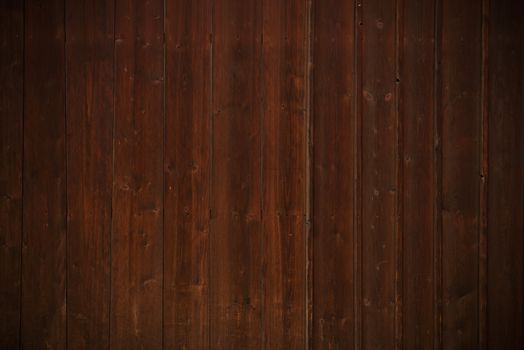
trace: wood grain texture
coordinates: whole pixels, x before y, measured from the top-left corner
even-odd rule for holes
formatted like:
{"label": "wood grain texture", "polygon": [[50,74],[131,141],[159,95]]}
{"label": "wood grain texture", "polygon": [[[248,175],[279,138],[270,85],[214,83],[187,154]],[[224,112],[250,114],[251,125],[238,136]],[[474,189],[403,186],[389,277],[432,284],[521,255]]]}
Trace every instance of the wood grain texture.
{"label": "wood grain texture", "polygon": [[19,345],[20,335],[20,286],[22,231],[22,186],[23,152],[23,107],[24,17],[24,7],[21,1],[5,1],[1,9],[0,16],[0,92],[0,158],[0,311],[0,348],[7,349],[13,349]]}
{"label": "wood grain texture", "polygon": [[188,1],[179,0],[166,3],[166,79],[165,182],[164,249],[165,254],[164,279],[164,344],[165,348],[188,349],[203,349],[209,347],[209,302],[209,222],[210,200],[211,140],[211,49],[212,2],[208,0]]}
{"label": "wood grain texture", "polygon": [[23,220],[21,324],[21,348],[64,348],[66,344],[66,184],[65,76],[64,27],[64,1],[49,1],[43,2],[29,0],[25,1],[25,50],[24,119]]}
{"label": "wood grain texture", "polygon": [[107,348],[109,344],[110,274],[110,253],[113,152],[113,116],[114,10],[112,2],[98,1],[77,1],[66,3],[66,65],[67,87],[66,91],[67,135],[67,175],[68,227],[67,262],[67,317],[68,347],[87,349]]}
{"label": "wood grain texture", "polygon": [[372,0],[362,4],[362,45],[360,54],[362,58],[362,93],[357,97],[362,99],[362,166],[362,301],[362,348],[382,348],[395,342],[395,326],[397,257],[398,173],[398,138],[396,101],[397,97],[395,85],[397,73],[396,26],[396,1],[384,1]]}
{"label": "wood grain texture", "polygon": [[355,215],[356,141],[355,128],[356,124],[354,79],[355,79],[354,63],[355,55],[354,29],[355,3],[329,0],[331,1],[316,1],[313,10],[313,29],[314,37],[312,45],[314,67],[312,77],[312,89],[313,165],[313,298],[313,318],[312,343],[313,347],[322,349],[349,348],[353,347],[355,322],[354,313],[355,266],[354,261]]}
{"label": "wood grain texture", "polygon": [[489,0],[483,0],[481,12],[481,33],[482,37],[481,50],[481,101],[479,162],[479,173],[480,177],[479,186],[479,269],[478,283],[479,293],[478,299],[479,303],[479,316],[478,321],[479,329],[478,334],[479,350],[487,349],[487,320],[488,270],[487,253],[488,249],[487,242],[488,238],[487,234],[488,224],[488,198],[489,164],[489,130],[488,109],[489,105],[488,92],[488,46],[489,24],[488,20],[489,12]]}
{"label": "wood grain texture", "polygon": [[219,349],[259,348],[263,346],[264,332],[262,317],[264,301],[262,234],[261,215],[262,208],[261,117],[262,112],[261,95],[261,71],[262,29],[260,3],[254,0],[227,0],[215,3],[214,16],[213,81],[212,85],[213,93],[212,194],[210,248],[211,279],[210,284],[211,301],[210,322],[211,331],[210,346]]}
{"label": "wood grain texture", "polygon": [[261,130],[262,150],[262,179],[263,183],[262,198],[262,225],[264,264],[264,324],[265,336],[263,349],[301,349],[305,347],[306,328],[306,243],[305,239],[306,169],[306,128],[305,99],[306,19],[306,2],[302,0],[293,0],[284,2],[277,0],[263,1],[262,17],[263,53],[262,74],[263,106]]}
{"label": "wood grain texture", "polygon": [[522,3],[510,0],[490,1],[489,5],[488,52],[488,87],[487,91],[488,105],[488,142],[489,146],[488,213],[488,250],[487,339],[489,348],[521,348],[524,344],[524,188],[522,180],[524,176],[524,106],[523,102],[524,90],[524,41],[521,34],[524,15],[524,7]]}
{"label": "wood grain texture", "polygon": [[436,184],[435,131],[435,84],[434,80],[435,8],[434,1],[402,0],[403,25],[399,40],[400,59],[399,110],[401,121],[403,145],[401,162],[402,166],[402,262],[402,345],[410,349],[428,349],[433,347],[434,337],[434,300],[436,287],[434,272],[434,258],[436,233],[435,228]]}
{"label": "wood grain texture", "polygon": [[451,349],[522,348],[524,344],[524,119],[524,6],[516,0],[263,0],[131,0],[25,1],[3,0],[0,11],[0,348],[165,349]]}
{"label": "wood grain texture", "polygon": [[481,114],[481,3],[466,1],[450,1],[442,0],[441,86],[442,156],[442,293],[443,298],[442,333],[442,347],[447,348],[478,348],[478,314],[479,208],[479,170],[480,166]]}
{"label": "wood grain texture", "polygon": [[136,0],[116,1],[115,44],[115,98],[113,215],[111,278],[111,349],[156,349],[162,346],[163,232],[163,179],[164,91],[163,2],[158,0],[144,2]]}

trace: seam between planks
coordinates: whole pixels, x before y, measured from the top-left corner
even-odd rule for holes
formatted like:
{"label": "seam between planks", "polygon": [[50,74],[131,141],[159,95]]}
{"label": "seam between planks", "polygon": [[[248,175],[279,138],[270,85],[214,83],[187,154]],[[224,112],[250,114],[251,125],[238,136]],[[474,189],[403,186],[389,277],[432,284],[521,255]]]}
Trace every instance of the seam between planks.
{"label": "seam between planks", "polygon": [[[254,79],[256,84],[255,99],[259,105],[259,122],[260,136],[259,151],[260,163],[259,174],[260,178],[259,197],[260,233],[259,242],[262,266],[261,267],[262,274],[259,283],[261,303],[260,312],[260,321],[261,345],[264,350],[267,345],[265,321],[266,306],[265,287],[265,280],[267,276],[267,267],[266,269],[267,259],[265,245],[265,231],[264,208],[264,188],[265,184],[264,179],[264,148],[265,144],[264,139],[265,135],[264,130],[265,92],[264,79],[264,25],[264,0],[255,3],[260,7],[254,6],[255,15],[255,35],[259,35],[260,40],[259,47],[258,79]],[[260,33],[256,33],[256,29],[260,29]]]}
{"label": "seam between planks", "polygon": [[440,46],[441,36],[440,32],[441,20],[441,0],[435,0],[434,19],[434,60],[433,65],[434,69],[433,76],[434,92],[433,90],[434,118],[434,185],[436,190],[434,214],[434,231],[433,235],[434,243],[434,321],[434,348],[439,350],[442,346],[442,207],[441,199],[442,187],[442,165],[441,130],[441,123],[440,106],[441,102],[440,79]]}
{"label": "seam between planks", "polygon": [[66,0],[63,0],[63,4],[62,13],[63,17],[62,21],[64,41],[63,39],[64,79],[64,99],[63,103],[64,113],[64,154],[65,178],[64,182],[65,192],[65,203],[66,201],[65,210],[65,274],[64,279],[65,311],[65,348],[68,349],[68,343],[69,334],[68,327],[69,321],[68,298],[68,292],[69,256],[69,244],[68,240],[69,226],[69,207],[68,184],[68,138],[67,115],[67,80],[68,71],[67,46],[67,37],[66,6],[67,8]]}
{"label": "seam between planks", "polygon": [[353,302],[354,314],[354,349],[360,349],[362,345],[362,312],[361,307],[362,285],[362,232],[363,228],[362,223],[362,125],[362,98],[361,100],[362,81],[362,4],[361,0],[354,1],[354,17],[353,40],[354,62],[353,73],[354,77],[353,82],[353,97],[355,126],[354,135],[354,163],[356,168],[354,184],[354,209],[353,214],[354,236],[354,245],[353,249],[354,261],[354,298]]}
{"label": "seam between planks", "polygon": [[165,173],[166,165],[165,167],[166,155],[166,60],[167,50],[165,21],[166,15],[166,1],[163,0],[162,28],[163,28],[162,38],[163,52],[162,58],[163,56],[162,89],[162,208],[161,212],[162,238],[162,260],[161,303],[161,346],[164,350],[165,332],[165,258],[165,197],[166,199],[165,190],[165,184],[166,178]]}
{"label": "seam between planks", "polygon": [[113,256],[113,251],[112,247],[113,239],[113,230],[114,226],[113,223],[114,205],[115,159],[115,143],[116,107],[116,35],[116,29],[117,11],[116,0],[114,0],[113,3],[113,100],[112,102],[113,106],[112,135],[112,158],[111,165],[112,163],[111,176],[111,198],[110,221],[109,255],[109,298],[108,323],[109,327],[108,340],[108,349],[112,348],[111,347],[112,319],[112,297],[113,287],[112,278],[113,266],[112,262]]}
{"label": "seam between planks", "polygon": [[210,2],[205,4],[210,4],[210,22],[209,45],[210,52],[209,63],[210,67],[209,78],[209,104],[209,140],[209,158],[208,199],[209,206],[208,209],[208,227],[207,272],[207,294],[207,325],[208,349],[212,349],[211,345],[213,337],[213,330],[211,326],[211,305],[213,301],[212,296],[212,285],[213,280],[211,277],[212,269],[213,245],[214,239],[212,235],[213,222],[212,217],[213,204],[212,200],[213,196],[213,183],[214,161],[213,145],[214,139],[214,88],[213,84],[214,68],[213,63],[214,55],[214,24],[215,4],[215,0],[210,0]]}
{"label": "seam between planks", "polygon": [[26,73],[26,21],[26,3],[24,0],[22,8],[23,13],[22,16],[22,38],[23,42],[22,47],[22,99],[21,144],[22,149],[21,170],[21,213],[20,218],[21,222],[20,227],[21,227],[20,238],[20,262],[19,283],[20,281],[19,290],[19,328],[18,333],[19,337],[18,341],[19,349],[23,348],[22,334],[23,298],[23,261],[24,239],[24,187],[25,149],[25,111],[26,89],[25,77]]}

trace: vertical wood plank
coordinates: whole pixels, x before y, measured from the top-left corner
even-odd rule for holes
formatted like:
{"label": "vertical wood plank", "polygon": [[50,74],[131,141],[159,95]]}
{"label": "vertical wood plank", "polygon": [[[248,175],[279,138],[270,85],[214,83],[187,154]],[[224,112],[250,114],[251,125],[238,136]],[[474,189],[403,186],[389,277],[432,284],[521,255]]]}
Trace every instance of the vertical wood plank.
{"label": "vertical wood plank", "polygon": [[389,346],[395,342],[396,277],[397,269],[397,196],[398,191],[397,164],[398,140],[395,81],[396,77],[396,1],[384,1],[372,0],[362,3],[362,97],[362,144],[362,304],[362,347],[367,348],[379,348]]}
{"label": "vertical wood plank", "polygon": [[435,162],[434,77],[435,4],[433,0],[402,0],[403,26],[400,39],[400,81],[399,111],[402,122],[403,148],[402,157],[402,224],[403,267],[402,274],[403,314],[402,338],[404,347],[411,349],[428,349],[433,347],[434,339],[434,295],[435,287],[434,270],[435,232],[434,228],[436,195],[435,180]]}
{"label": "vertical wood plank", "polygon": [[261,348],[264,337],[262,317],[263,304],[261,206],[262,171],[261,158],[261,115],[262,109],[260,92],[261,48],[261,11],[260,2],[253,0],[226,0],[215,3],[214,11],[213,88],[212,199],[212,224],[210,236],[211,292],[210,326],[211,330],[210,346],[219,349]]}
{"label": "vertical wood plank", "polygon": [[111,301],[111,347],[117,349],[156,349],[162,346],[162,311],[163,257],[162,234],[163,198],[163,165],[164,101],[163,2],[158,0],[144,2],[136,0],[118,0],[116,4],[115,41],[115,98],[114,153],[113,219],[111,277],[112,282]]}
{"label": "vertical wood plank", "polygon": [[313,142],[312,99],[313,44],[313,0],[305,0],[306,4],[305,33],[305,51],[306,55],[305,62],[306,67],[304,73],[305,105],[306,146],[305,185],[305,230],[306,260],[305,264],[306,268],[306,297],[305,317],[306,325],[306,330],[305,349],[313,349],[313,309],[314,305],[313,296],[313,270],[314,266],[313,259],[313,207],[313,193],[314,189],[313,176],[313,163],[314,165]]}
{"label": "vertical wood plank", "polygon": [[0,152],[0,311],[0,348],[7,349],[18,348],[20,335],[20,286],[22,227],[22,178],[23,146],[23,97],[24,27],[24,10],[23,1],[3,1],[0,7],[0,88]]}
{"label": "vertical wood plank", "polygon": [[487,349],[487,315],[488,275],[487,248],[488,210],[488,181],[489,169],[488,128],[489,124],[488,115],[489,100],[488,87],[488,52],[489,24],[488,20],[489,14],[489,0],[483,0],[481,12],[481,33],[482,37],[481,50],[481,101],[479,160],[479,172],[480,176],[479,187],[479,275],[478,279],[479,297],[479,316],[478,320],[479,328],[478,335],[479,349],[483,350]]}
{"label": "vertical wood plank", "polygon": [[208,0],[186,1],[166,2],[166,92],[165,199],[165,214],[164,223],[165,231],[164,250],[165,254],[164,329],[164,344],[166,348],[204,349],[209,346],[208,316],[209,269],[208,256],[210,194],[210,170],[211,70],[211,28],[212,2]]}
{"label": "vertical wood plank", "polygon": [[330,1],[315,1],[313,8],[313,63],[312,89],[313,161],[313,324],[313,346],[320,349],[345,348],[352,348],[354,341],[354,297],[355,271],[353,249],[354,240],[355,200],[354,182],[356,174],[355,163],[356,155],[354,103],[355,99],[354,82],[356,72],[354,70],[354,29],[355,3],[348,1],[328,0]]}
{"label": "vertical wood plank", "polygon": [[75,1],[66,3],[66,21],[67,99],[66,104],[68,141],[67,146],[68,245],[67,250],[67,291],[68,301],[67,316],[68,348],[106,348],[109,344],[110,270],[111,199],[112,195],[112,173],[113,161],[112,156],[114,32],[114,3],[105,1]]}
{"label": "vertical wood plank", "polygon": [[487,339],[489,348],[522,348],[524,344],[524,188],[522,179],[524,178],[524,107],[523,101],[524,91],[524,43],[522,32],[524,8],[520,2],[509,0],[490,1],[489,10],[488,107],[489,135],[488,228],[488,314]]}
{"label": "vertical wood plank", "polygon": [[265,261],[264,318],[265,338],[263,347],[267,349],[304,349],[306,334],[306,289],[305,193],[306,168],[305,69],[306,48],[305,44],[306,16],[306,2],[302,0],[292,0],[284,2],[277,0],[265,0],[263,4],[263,86],[264,100],[262,128],[262,136],[263,218],[264,255]]}
{"label": "vertical wood plank", "polygon": [[21,324],[22,348],[65,348],[66,344],[66,158],[65,101],[64,2],[56,0],[43,2],[28,0],[25,3],[25,74],[24,113],[23,228],[22,303]]}
{"label": "vertical wood plank", "polygon": [[478,348],[478,297],[479,199],[480,129],[481,115],[480,111],[481,73],[481,2],[442,0],[441,92],[442,152],[442,295],[443,299],[442,320],[442,344],[444,348]]}

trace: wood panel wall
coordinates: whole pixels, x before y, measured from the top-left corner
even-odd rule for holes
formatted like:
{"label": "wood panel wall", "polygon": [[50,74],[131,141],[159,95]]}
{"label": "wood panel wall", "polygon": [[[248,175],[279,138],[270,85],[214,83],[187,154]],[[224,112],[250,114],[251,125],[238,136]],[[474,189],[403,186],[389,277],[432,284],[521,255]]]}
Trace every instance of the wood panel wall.
{"label": "wood panel wall", "polygon": [[77,0],[2,0],[0,10],[0,349],[400,349],[522,349],[524,343],[524,7],[518,0],[262,0]]}

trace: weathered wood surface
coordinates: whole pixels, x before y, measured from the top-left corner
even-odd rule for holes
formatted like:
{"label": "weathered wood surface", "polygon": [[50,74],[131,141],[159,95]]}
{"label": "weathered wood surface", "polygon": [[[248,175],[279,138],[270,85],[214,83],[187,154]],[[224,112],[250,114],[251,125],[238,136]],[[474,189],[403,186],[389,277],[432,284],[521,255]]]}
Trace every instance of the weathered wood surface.
{"label": "weathered wood surface", "polygon": [[524,121],[523,89],[524,85],[524,6],[515,0],[353,0],[227,0],[5,1],[0,4],[0,348],[149,349],[215,349],[522,348],[524,340]]}

